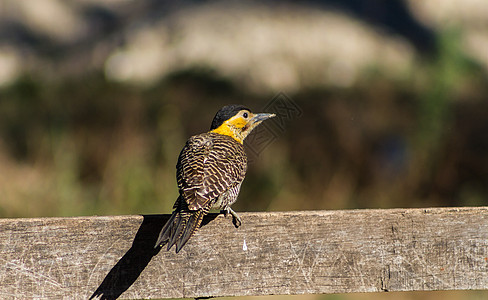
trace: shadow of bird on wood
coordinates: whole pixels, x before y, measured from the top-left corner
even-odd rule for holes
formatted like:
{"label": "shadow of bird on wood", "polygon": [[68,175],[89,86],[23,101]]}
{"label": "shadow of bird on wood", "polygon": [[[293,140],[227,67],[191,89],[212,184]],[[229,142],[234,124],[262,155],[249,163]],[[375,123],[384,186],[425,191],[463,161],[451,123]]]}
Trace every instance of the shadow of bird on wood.
{"label": "shadow of bird on wood", "polygon": [[[101,284],[89,299],[93,299],[112,300],[116,299],[130,287],[137,279],[149,263],[153,256],[157,255],[162,248],[160,247],[154,248],[157,239],[162,228],[169,219],[171,215],[143,215],[143,221],[136,234],[131,247],[110,271],[106,276]],[[217,217],[219,214],[209,214],[204,219],[201,226],[204,226]]]}

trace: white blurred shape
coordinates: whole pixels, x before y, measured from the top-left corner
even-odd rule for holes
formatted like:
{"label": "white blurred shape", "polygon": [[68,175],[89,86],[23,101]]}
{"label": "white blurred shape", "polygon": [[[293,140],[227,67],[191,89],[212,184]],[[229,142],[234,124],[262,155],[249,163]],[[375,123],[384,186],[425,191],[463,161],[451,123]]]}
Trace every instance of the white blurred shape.
{"label": "white blurred shape", "polygon": [[170,55],[164,52],[171,52],[170,48],[164,47],[165,38],[164,37],[164,32],[148,29],[139,31],[129,37],[128,46],[117,50],[107,60],[105,64],[105,74],[107,78],[115,81],[132,82],[137,84],[148,85],[153,83],[158,80],[161,74],[165,73],[171,66]]}
{"label": "white blurred shape", "polygon": [[462,29],[462,35],[463,48],[469,56],[470,55],[482,63],[488,71],[488,68],[488,8],[488,0],[431,0],[427,1],[419,0],[409,0],[408,2],[415,15],[425,23],[439,30],[457,28]]}
{"label": "white blurred shape", "polygon": [[19,8],[16,10],[19,14],[23,22],[29,26],[31,30],[41,33],[59,41],[70,41],[77,37],[84,27],[81,19],[74,9],[74,6],[59,0],[17,0],[13,3]]}
{"label": "white blurred shape", "polygon": [[15,81],[21,72],[21,61],[20,57],[16,54],[15,50],[10,48],[5,47],[0,49],[0,87],[6,86]]}
{"label": "white blurred shape", "polygon": [[363,70],[371,66],[379,66],[387,75],[401,74],[403,70],[413,63],[414,49],[402,38],[383,34],[378,32],[370,26],[340,13],[297,6],[270,7],[258,4],[211,2],[181,10],[167,19],[135,29],[136,33],[128,33],[127,46],[116,51],[108,60],[106,66],[107,77],[114,80],[150,83],[173,72],[200,67],[211,69],[250,90],[257,92],[273,92],[278,91],[293,92],[305,87],[313,87],[327,85],[346,87],[353,85]]}

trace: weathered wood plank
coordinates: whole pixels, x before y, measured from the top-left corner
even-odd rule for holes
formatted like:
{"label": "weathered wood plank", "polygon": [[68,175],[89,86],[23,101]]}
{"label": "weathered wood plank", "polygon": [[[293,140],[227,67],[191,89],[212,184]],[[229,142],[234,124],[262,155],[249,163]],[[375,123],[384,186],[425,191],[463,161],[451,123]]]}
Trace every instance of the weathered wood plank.
{"label": "weathered wood plank", "polygon": [[121,298],[150,298],[287,294],[398,291],[488,289],[488,207],[475,208],[450,208],[326,211],[267,213],[242,213],[243,227],[235,229],[227,217],[212,215],[205,221],[211,221],[196,234],[179,254],[163,250],[159,251],[151,249],[168,215],[21,219],[0,219],[0,298],[29,298],[56,299],[64,297],[86,299],[94,293],[109,299],[122,294]]}

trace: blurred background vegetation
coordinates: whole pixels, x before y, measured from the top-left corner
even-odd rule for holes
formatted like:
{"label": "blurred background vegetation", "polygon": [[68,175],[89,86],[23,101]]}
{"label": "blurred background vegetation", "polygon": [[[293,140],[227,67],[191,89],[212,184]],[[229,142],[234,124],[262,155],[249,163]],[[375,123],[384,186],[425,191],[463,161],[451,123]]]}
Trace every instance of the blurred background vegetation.
{"label": "blurred background vegetation", "polygon": [[[251,211],[487,205],[488,183],[488,2],[475,0],[463,1],[349,1],[261,2],[181,1],[113,1],[1,0],[0,5],[0,217],[21,217],[169,213],[177,196],[175,166],[178,154],[188,137],[208,130],[215,112],[225,104],[241,103],[259,112],[280,92],[284,93],[301,109],[301,116],[288,121],[273,141],[252,160],[239,200],[234,207],[237,211]],[[385,300],[393,297],[401,299],[482,299],[488,295],[482,292],[402,293],[381,295]],[[290,297],[316,299],[373,299],[379,295],[333,295]]]}

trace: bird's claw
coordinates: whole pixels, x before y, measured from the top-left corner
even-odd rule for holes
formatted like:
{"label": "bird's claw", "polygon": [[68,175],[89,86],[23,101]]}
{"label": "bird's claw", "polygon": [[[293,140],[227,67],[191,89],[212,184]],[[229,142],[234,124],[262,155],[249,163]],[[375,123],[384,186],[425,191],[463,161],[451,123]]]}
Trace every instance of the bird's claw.
{"label": "bird's claw", "polygon": [[224,210],[221,210],[221,214],[222,212],[226,218],[228,214],[231,214],[233,218],[233,221],[232,221],[235,227],[238,228],[242,225],[242,223],[241,219],[237,213],[229,207]]}
{"label": "bird's claw", "polygon": [[239,216],[233,216],[233,223],[236,228],[239,228],[242,224],[241,220]]}

